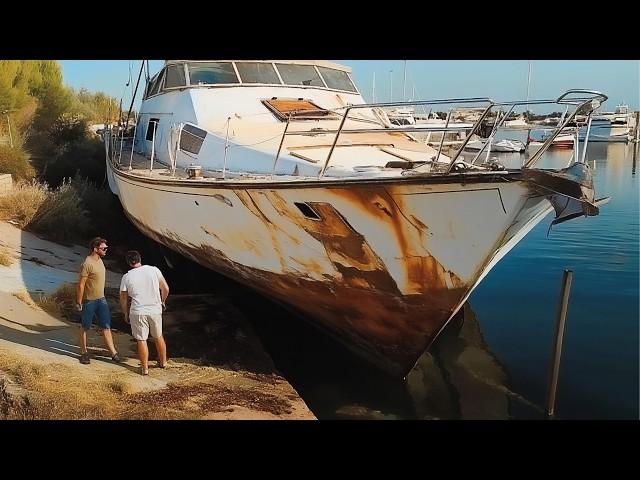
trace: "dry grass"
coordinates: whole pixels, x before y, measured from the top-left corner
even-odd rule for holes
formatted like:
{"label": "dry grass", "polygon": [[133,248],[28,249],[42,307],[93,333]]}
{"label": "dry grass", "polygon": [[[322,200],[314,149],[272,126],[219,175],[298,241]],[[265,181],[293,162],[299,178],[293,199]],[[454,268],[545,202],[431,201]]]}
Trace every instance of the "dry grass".
{"label": "dry grass", "polygon": [[28,225],[35,216],[47,197],[48,191],[46,184],[42,184],[35,182],[18,184],[9,192],[4,195],[0,196],[0,219],[17,221],[21,229]]}
{"label": "dry grass", "polygon": [[6,249],[0,249],[0,266],[9,266],[13,264],[15,259],[14,258]]}
{"label": "dry grass", "polygon": [[31,296],[28,292],[24,291],[20,291],[18,292],[13,292],[12,295],[30,306],[37,309],[37,305],[33,300]]}
{"label": "dry grass", "polygon": [[50,190],[47,184],[35,181],[19,184],[6,194],[0,197],[0,220],[11,220],[16,221],[21,229],[27,228],[32,231],[43,234],[49,238],[60,241],[67,241],[82,238],[91,226],[81,198],[80,190],[86,190],[86,182],[80,182],[77,188],[70,180],[64,182],[56,189]]}
{"label": "dry grass", "polygon": [[16,292],[12,293],[15,297],[32,307],[41,309],[58,318],[62,318],[64,313],[70,310],[75,302],[76,290],[75,284],[63,283],[53,294],[46,295],[39,292],[35,300],[33,295],[25,291]]}
{"label": "dry grass", "polygon": [[27,391],[28,395],[20,399],[10,398],[4,391],[4,387],[0,384],[0,418],[59,419],[174,419],[194,417],[184,412],[164,406],[155,405],[151,401],[130,403],[129,385],[115,374],[104,376],[89,380],[75,373],[73,368],[61,364],[35,365],[27,363],[23,357],[0,352],[0,370],[11,376],[13,380]]}

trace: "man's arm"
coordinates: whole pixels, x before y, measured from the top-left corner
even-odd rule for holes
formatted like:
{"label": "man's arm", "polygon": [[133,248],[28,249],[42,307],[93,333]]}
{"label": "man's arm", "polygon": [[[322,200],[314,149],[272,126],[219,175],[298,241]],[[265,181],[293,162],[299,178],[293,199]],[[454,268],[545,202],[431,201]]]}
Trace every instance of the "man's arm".
{"label": "man's arm", "polygon": [[120,291],[120,295],[119,298],[120,302],[120,306],[123,312],[125,323],[129,323],[128,299],[128,295],[127,291]]}
{"label": "man's arm", "polygon": [[79,310],[83,309],[82,308],[82,301],[84,294],[85,285],[88,277],[86,276],[80,276],[79,279],[76,290],[76,305]]}
{"label": "man's arm", "polygon": [[161,300],[163,304],[164,304],[169,294],[169,288],[168,284],[164,278],[159,279],[159,284],[161,296]]}

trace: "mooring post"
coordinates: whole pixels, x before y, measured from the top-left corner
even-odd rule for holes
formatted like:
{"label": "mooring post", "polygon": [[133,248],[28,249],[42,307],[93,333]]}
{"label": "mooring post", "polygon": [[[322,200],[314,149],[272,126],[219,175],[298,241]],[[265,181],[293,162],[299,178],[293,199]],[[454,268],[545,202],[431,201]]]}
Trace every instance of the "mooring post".
{"label": "mooring post", "polygon": [[547,413],[548,417],[553,417],[555,408],[556,393],[560,363],[565,322],[568,306],[573,274],[572,270],[565,269],[563,274],[561,294],[560,302],[558,308],[553,353],[550,372],[550,376],[547,400]]}

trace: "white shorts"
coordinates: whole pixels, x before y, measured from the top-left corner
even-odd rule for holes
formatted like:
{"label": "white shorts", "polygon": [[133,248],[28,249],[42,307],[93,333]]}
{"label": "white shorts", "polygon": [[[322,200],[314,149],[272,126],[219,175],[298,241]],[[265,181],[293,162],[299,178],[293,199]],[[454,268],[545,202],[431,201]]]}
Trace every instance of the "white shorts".
{"label": "white shorts", "polygon": [[142,315],[130,314],[130,322],[132,334],[135,339],[141,341],[147,341],[150,331],[152,338],[156,338],[162,336],[162,314]]}

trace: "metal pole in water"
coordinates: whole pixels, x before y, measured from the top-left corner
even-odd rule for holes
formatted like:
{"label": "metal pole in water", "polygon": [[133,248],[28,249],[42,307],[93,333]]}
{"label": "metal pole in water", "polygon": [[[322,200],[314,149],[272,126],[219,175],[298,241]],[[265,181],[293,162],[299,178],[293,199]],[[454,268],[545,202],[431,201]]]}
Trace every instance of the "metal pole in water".
{"label": "metal pole in water", "polygon": [[573,275],[573,271],[565,269],[563,274],[561,295],[561,299],[558,308],[554,344],[549,383],[547,399],[547,417],[553,417],[555,412],[555,402],[562,348],[565,323]]}
{"label": "metal pole in water", "polygon": [[634,142],[633,147],[632,175],[635,175],[636,171],[636,163],[638,152],[639,147],[640,149],[640,111],[636,112],[635,133],[635,140],[631,140]]}

